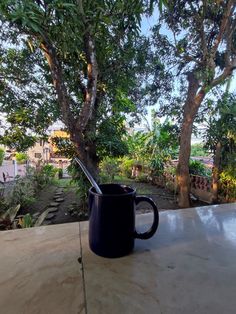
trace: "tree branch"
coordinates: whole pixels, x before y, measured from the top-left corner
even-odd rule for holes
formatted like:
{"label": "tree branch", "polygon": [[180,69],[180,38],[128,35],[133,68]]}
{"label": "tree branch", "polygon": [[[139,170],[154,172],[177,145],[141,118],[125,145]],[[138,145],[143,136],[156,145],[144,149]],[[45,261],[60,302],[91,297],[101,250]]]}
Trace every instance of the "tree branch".
{"label": "tree branch", "polygon": [[62,71],[61,66],[57,57],[56,52],[54,47],[48,43],[45,43],[41,42],[40,47],[43,51],[48,62],[51,71],[53,82],[55,88],[57,93],[58,99],[61,109],[64,122],[72,134],[74,131],[75,120],[71,112],[70,107],[70,102],[69,98],[63,79]]}
{"label": "tree branch", "polygon": [[211,50],[211,55],[214,56],[224,35],[228,22],[229,24],[230,17],[233,13],[234,9],[235,9],[236,5],[234,0],[229,0],[227,4],[227,6],[224,12],[224,14],[221,23],[220,27],[219,32],[215,40],[215,42]]}
{"label": "tree branch", "polygon": [[83,88],[85,99],[82,106],[77,123],[77,126],[80,132],[84,132],[88,123],[92,116],[96,100],[97,88],[98,67],[97,62],[95,50],[95,45],[94,41],[90,32],[89,25],[87,25],[87,21],[84,10],[82,0],[77,0],[77,1],[82,18],[85,28],[85,33],[83,37],[87,64],[87,83],[86,90]]}
{"label": "tree branch", "polygon": [[205,9],[206,11],[206,1],[203,1],[203,15],[201,16],[200,17],[199,25],[200,29],[200,36],[201,44],[203,52],[203,55],[204,61],[207,55],[207,50],[206,35],[204,29]]}
{"label": "tree branch", "polygon": [[219,75],[219,76],[214,79],[210,85],[212,86],[210,87],[214,87],[216,86],[222,82],[228,77],[231,76],[232,72],[236,69],[236,58],[234,58],[229,67],[228,65],[224,70],[223,73]]}

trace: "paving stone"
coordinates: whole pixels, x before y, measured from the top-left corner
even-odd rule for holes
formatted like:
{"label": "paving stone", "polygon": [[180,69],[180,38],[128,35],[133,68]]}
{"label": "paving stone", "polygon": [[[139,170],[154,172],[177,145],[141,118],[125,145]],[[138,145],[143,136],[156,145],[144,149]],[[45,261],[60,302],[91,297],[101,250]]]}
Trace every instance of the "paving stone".
{"label": "paving stone", "polygon": [[54,195],[53,198],[55,200],[58,198],[60,198],[64,195]]}
{"label": "paving stone", "polygon": [[58,210],[58,208],[56,207],[49,207],[48,210],[49,213],[57,212]]}
{"label": "paving stone", "polygon": [[51,207],[55,207],[59,206],[58,202],[51,202],[49,206]]}
{"label": "paving stone", "polygon": [[46,220],[41,224],[44,225],[51,225],[51,221],[50,220]]}
{"label": "paving stone", "polygon": [[58,198],[54,200],[57,202],[63,202],[64,200],[64,198]]}
{"label": "paving stone", "polygon": [[23,215],[17,215],[16,218],[17,219],[23,218],[25,216]]}
{"label": "paving stone", "polygon": [[37,212],[33,214],[32,217],[34,218],[38,218],[40,214],[41,213]]}
{"label": "paving stone", "polygon": [[61,192],[57,192],[53,195],[59,195],[57,196],[64,194]]}
{"label": "paving stone", "polygon": [[53,219],[56,215],[54,213],[50,213],[46,216],[45,220],[49,220]]}
{"label": "paving stone", "polygon": [[56,193],[63,193],[64,192],[63,189],[59,189],[54,192]]}

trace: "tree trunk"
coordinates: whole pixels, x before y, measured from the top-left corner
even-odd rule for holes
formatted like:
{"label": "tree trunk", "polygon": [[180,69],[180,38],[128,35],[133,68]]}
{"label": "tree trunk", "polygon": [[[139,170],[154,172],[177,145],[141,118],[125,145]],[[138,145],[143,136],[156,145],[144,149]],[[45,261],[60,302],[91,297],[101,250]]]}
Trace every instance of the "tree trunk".
{"label": "tree trunk", "polygon": [[220,162],[221,158],[221,144],[219,141],[216,146],[216,148],[214,158],[214,162],[212,176],[212,195],[213,193],[212,203],[216,203],[218,199],[219,181]]}
{"label": "tree trunk", "polygon": [[91,174],[97,181],[98,178],[98,166],[99,160],[96,151],[96,147],[94,143],[85,139],[84,134],[80,133],[81,132],[76,132],[72,138],[71,136],[71,140],[74,144],[78,156],[84,164]]}
{"label": "tree trunk", "polygon": [[177,169],[177,180],[179,196],[178,199],[178,204],[180,208],[185,208],[190,206],[190,202],[189,195],[190,189],[189,166],[189,161],[191,150],[191,138],[193,123],[199,107],[205,95],[203,88],[198,93],[199,86],[199,82],[196,78],[194,72],[188,73],[188,80],[189,82],[187,98],[184,105],[184,110],[182,126],[181,127],[180,142],[179,159]]}
{"label": "tree trunk", "polygon": [[184,116],[182,125],[181,129],[180,144],[179,158],[177,170],[177,179],[179,196],[178,199],[178,203],[179,207],[184,208],[189,207],[190,205],[189,195],[190,189],[189,166],[189,161],[191,150],[191,138],[193,122],[193,117],[190,118],[190,113],[189,116]]}
{"label": "tree trunk", "polygon": [[68,93],[63,77],[63,73],[61,64],[56,52],[56,49],[48,42],[41,43],[41,48],[43,51],[48,62],[51,72],[54,86],[56,91],[62,114],[63,120],[69,131],[71,140],[75,147],[76,152],[95,179],[98,179],[98,158],[96,152],[96,146],[94,142],[89,139],[91,137],[90,133],[95,132],[96,124],[96,111],[98,106],[97,87],[97,80],[98,72],[94,44],[92,38],[87,34],[86,50],[86,54],[88,62],[87,70],[88,78],[87,87],[81,81],[80,84],[84,98],[84,100],[80,110],[79,116],[76,120],[71,112],[70,105],[74,101]]}

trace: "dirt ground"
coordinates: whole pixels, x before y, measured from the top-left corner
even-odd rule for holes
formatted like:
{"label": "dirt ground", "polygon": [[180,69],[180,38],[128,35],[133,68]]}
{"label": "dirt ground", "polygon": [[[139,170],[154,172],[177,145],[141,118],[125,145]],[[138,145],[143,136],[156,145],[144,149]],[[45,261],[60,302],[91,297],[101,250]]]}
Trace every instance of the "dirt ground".
{"label": "dirt ground", "polygon": [[[88,216],[83,214],[78,211],[70,213],[73,206],[78,209],[80,200],[76,192],[77,188],[69,184],[70,180],[68,179],[64,179],[58,182],[60,184],[48,186],[38,194],[36,201],[26,210],[20,212],[21,215],[26,214],[28,211],[32,216],[35,215],[40,214],[44,211],[49,207],[50,203],[54,201],[54,196],[57,191],[63,191],[63,197],[64,201],[60,203],[58,212],[56,213],[55,217],[48,221],[48,224],[55,224],[79,221],[80,220],[87,220]],[[147,196],[153,199],[157,206],[159,211],[170,210],[174,210],[178,209],[176,198],[174,194],[166,189],[155,186],[149,183],[140,183],[133,180],[129,180],[125,181],[117,181],[115,182],[128,185],[137,189],[137,195]],[[145,213],[151,210],[150,204],[142,202],[137,209],[139,213]],[[208,205],[202,202],[196,201],[192,207]]]}

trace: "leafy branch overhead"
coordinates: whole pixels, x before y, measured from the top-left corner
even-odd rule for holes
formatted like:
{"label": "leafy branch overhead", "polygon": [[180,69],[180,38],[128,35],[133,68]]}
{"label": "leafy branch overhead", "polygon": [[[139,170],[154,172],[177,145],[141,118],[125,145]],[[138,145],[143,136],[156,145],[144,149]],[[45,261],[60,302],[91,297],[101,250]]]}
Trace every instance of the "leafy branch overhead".
{"label": "leafy branch overhead", "polygon": [[[18,76],[21,81],[21,91],[25,87],[28,81],[39,81],[34,85],[38,88],[43,84],[47,86],[45,92],[50,100],[47,107],[54,114],[49,122],[50,113],[44,115],[44,123],[48,125],[59,118],[64,122],[76,149],[85,163],[92,158],[96,164],[97,155],[92,146],[96,137],[96,128],[111,115],[119,111],[121,115],[125,112],[142,110],[141,106],[143,93],[142,79],[146,76],[148,70],[145,64],[147,49],[147,42],[139,35],[141,16],[145,9],[142,1],[73,1],[34,1],[26,0],[18,1],[4,0],[0,4],[2,28],[6,33],[5,37],[18,55],[23,50],[27,51],[27,55],[22,60],[27,69],[24,78],[20,72]],[[32,111],[36,109],[40,98],[40,92],[36,93],[34,88],[29,88],[31,98],[24,97],[31,100],[29,106]],[[13,70],[8,78],[4,74],[4,85],[13,86],[16,81]],[[28,66],[29,60],[33,60],[32,67]],[[7,46],[1,48],[4,52],[8,51]],[[46,100],[42,92],[41,102]],[[3,107],[7,101],[4,98],[2,101]],[[7,61],[7,68],[12,69]],[[27,129],[33,125],[26,125]],[[16,40],[14,32],[18,35]],[[12,96],[16,96],[15,90]]]}

